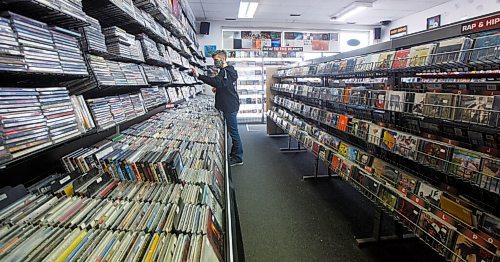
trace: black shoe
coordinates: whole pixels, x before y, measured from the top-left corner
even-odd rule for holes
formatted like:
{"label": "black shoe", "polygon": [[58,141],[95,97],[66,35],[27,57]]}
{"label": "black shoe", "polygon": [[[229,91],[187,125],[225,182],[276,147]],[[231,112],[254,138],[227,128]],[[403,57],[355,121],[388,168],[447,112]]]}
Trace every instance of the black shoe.
{"label": "black shoe", "polygon": [[241,160],[236,160],[232,158],[229,161],[230,168],[231,167],[237,166],[241,166],[243,165],[243,161]]}

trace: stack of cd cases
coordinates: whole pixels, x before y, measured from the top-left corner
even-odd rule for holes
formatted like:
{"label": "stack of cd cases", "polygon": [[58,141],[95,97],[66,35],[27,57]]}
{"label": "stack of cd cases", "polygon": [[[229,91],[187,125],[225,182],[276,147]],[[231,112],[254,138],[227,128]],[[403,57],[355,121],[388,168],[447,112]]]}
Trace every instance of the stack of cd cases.
{"label": "stack of cd cases", "polygon": [[0,88],[0,115],[1,142],[2,149],[7,150],[10,155],[14,158],[30,153],[48,146],[52,144],[49,134],[49,130],[47,126],[47,121],[42,111],[41,104],[38,100],[39,92],[34,88]]}
{"label": "stack of cd cases", "polygon": [[78,42],[77,37],[80,37],[80,34],[67,30],[63,29],[59,27],[52,27],[50,30],[52,34],[54,42],[58,52],[62,68],[64,74],[69,74],[88,75],[87,68],[80,48]]}
{"label": "stack of cd cases", "polygon": [[102,31],[99,21],[87,15],[86,19],[90,24],[89,26],[81,28],[80,30],[82,34],[82,45],[84,49],[88,52],[107,53],[107,49],[105,41],[105,37]]}
{"label": "stack of cd cases", "polygon": [[146,34],[140,34],[138,37],[140,40],[144,54],[144,57],[147,62],[161,65],[165,65],[169,64],[167,60],[162,56],[161,56],[156,43],[145,35]]}
{"label": "stack of cd cases", "polygon": [[16,33],[23,53],[25,57],[25,61],[29,72],[54,73],[63,73],[59,56],[53,40],[52,35],[47,24],[10,12],[7,12],[3,14],[10,18],[12,29]]}
{"label": "stack of cd cases", "polygon": [[45,116],[51,139],[54,143],[58,143],[74,137],[80,135],[81,133],[78,126],[72,102],[69,95],[69,91],[64,87],[52,87],[48,88],[39,88],[35,89],[40,93],[38,98],[44,116]]}
{"label": "stack of cd cases", "polygon": [[27,69],[24,59],[24,56],[21,51],[19,45],[17,38],[10,26],[10,20],[2,17],[0,17],[0,71],[26,71]]}
{"label": "stack of cd cases", "polygon": [[141,94],[130,94],[132,95],[111,96],[87,100],[94,121],[96,126],[99,130],[104,130],[123,122],[130,120],[138,116],[145,114],[146,112],[143,100]]}
{"label": "stack of cd cases", "polygon": [[142,67],[149,83],[171,83],[172,81],[170,74],[167,68],[143,64]]}
{"label": "stack of cd cases", "polygon": [[[220,227],[224,224],[224,178],[220,144],[224,144],[222,119],[219,114],[208,105],[213,104],[213,98],[197,97],[189,107],[182,107],[158,114],[146,121],[135,125],[121,134],[98,143],[91,147],[80,149],[62,158],[63,166],[74,173],[83,169],[92,170],[81,177],[67,176],[71,181],[51,192],[30,188],[31,192],[19,198],[0,212],[0,259],[8,261],[17,259],[24,260],[85,261],[89,260],[116,261],[223,261],[225,256],[223,238],[225,230]],[[189,127],[196,132],[204,133],[213,141],[205,142],[197,136],[182,137]],[[56,180],[63,176],[51,176]]]}
{"label": "stack of cd cases", "polygon": [[136,61],[140,62],[144,62],[144,58],[141,47],[140,42],[136,40],[134,36],[129,34],[124,30],[118,27],[114,26],[112,27],[104,28],[102,31],[105,37],[105,41],[107,48],[108,52],[117,56],[127,58]]}
{"label": "stack of cd cases", "polygon": [[165,94],[164,87],[152,87],[150,88],[141,88],[142,97],[143,97],[146,108],[152,108],[158,105],[163,104],[168,102],[168,97],[165,96]]}

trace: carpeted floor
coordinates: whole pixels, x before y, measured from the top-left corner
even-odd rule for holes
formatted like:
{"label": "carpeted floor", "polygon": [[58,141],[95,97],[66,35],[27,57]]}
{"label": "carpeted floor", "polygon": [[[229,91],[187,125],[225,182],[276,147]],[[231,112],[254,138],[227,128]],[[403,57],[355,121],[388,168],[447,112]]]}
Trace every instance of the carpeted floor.
{"label": "carpeted floor", "polygon": [[[245,257],[246,261],[407,261],[445,261],[419,240],[408,240],[381,244],[359,249],[354,237],[366,237],[370,235],[374,210],[373,204],[353,188],[341,180],[335,179],[314,181],[301,179],[303,174],[312,174],[314,167],[312,153],[300,153],[288,154],[280,153],[279,148],[287,146],[287,138],[270,138],[266,134],[264,125],[240,125],[240,131],[244,146],[244,166],[231,168],[236,192],[236,197],[239,213]],[[385,218],[382,231],[389,234],[394,230],[391,218]],[[322,167],[320,172],[326,173],[326,168]]]}

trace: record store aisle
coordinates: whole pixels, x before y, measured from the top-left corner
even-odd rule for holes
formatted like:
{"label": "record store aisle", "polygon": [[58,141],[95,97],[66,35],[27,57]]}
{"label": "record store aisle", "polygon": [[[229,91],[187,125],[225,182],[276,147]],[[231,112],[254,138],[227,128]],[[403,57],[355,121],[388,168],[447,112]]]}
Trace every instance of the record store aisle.
{"label": "record store aisle", "polygon": [[[245,155],[245,166],[232,168],[232,174],[235,187],[245,255],[246,261],[415,261],[443,261],[440,257],[417,240],[409,242],[386,244],[363,249],[359,249],[354,239],[354,235],[364,237],[369,236],[371,229],[371,219],[373,212],[373,206],[369,201],[348,185],[340,180],[302,181],[300,176],[312,173],[314,165],[311,153],[285,154],[279,152],[279,148],[286,145],[287,138],[271,138],[266,135],[265,125],[249,125],[248,130],[246,125],[240,125],[240,131],[244,145]],[[384,221],[384,231],[388,232],[392,230],[389,221]]]}

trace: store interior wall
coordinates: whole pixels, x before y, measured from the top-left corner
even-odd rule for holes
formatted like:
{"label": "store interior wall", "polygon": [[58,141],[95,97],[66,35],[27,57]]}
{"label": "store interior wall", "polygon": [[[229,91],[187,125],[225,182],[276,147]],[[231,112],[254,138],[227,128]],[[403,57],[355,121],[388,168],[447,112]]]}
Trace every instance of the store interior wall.
{"label": "store interior wall", "polygon": [[434,7],[394,21],[382,31],[382,41],[389,41],[391,37],[389,33],[391,29],[407,25],[408,27],[408,34],[426,30],[427,18],[439,15],[441,15],[441,26],[444,25],[479,16],[500,11],[500,0],[453,0]]}
{"label": "store interior wall", "polygon": [[[203,51],[205,45],[216,45],[217,49],[222,49],[222,29],[237,29],[241,30],[244,29],[253,30],[251,29],[260,30],[272,30],[281,31],[298,30],[308,32],[326,32],[344,30],[355,30],[370,31],[370,39],[373,39],[373,32],[374,26],[348,25],[320,24],[283,23],[273,23],[271,28],[269,23],[252,21],[206,21],[210,23],[210,35],[198,35],[198,39],[200,44],[200,49]],[[207,60],[207,64],[211,64],[213,59],[209,58]]]}

